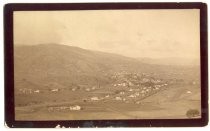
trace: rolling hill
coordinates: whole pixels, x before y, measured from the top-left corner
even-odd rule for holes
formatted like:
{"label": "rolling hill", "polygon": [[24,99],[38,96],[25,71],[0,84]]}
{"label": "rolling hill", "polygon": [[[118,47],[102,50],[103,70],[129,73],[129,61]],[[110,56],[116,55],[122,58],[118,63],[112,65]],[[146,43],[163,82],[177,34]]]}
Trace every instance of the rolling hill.
{"label": "rolling hill", "polygon": [[67,85],[73,83],[92,83],[96,82],[96,79],[106,82],[108,78],[103,77],[111,72],[123,70],[131,70],[135,69],[140,65],[139,62],[134,59],[129,58],[118,55],[99,52],[86,50],[81,48],[55,44],[44,44],[46,45],[24,46],[15,46],[14,50],[15,72],[15,76],[16,80],[25,79],[41,83],[46,82],[44,83],[57,82]]}
{"label": "rolling hill", "polygon": [[153,59],[155,58],[149,58],[144,57],[140,58],[136,58],[138,59],[142,62],[150,64],[163,65],[172,65],[181,66],[179,65],[184,66],[188,66],[192,65],[199,66],[200,64],[200,62],[198,58],[196,58],[192,59],[194,58],[189,59],[191,58],[187,58],[171,57],[163,58],[159,58]]}
{"label": "rolling hill", "polygon": [[193,75],[198,75],[199,68],[192,66],[176,66],[160,65],[156,65],[144,63],[135,58],[131,58],[115,54],[108,53],[96,51],[88,50],[77,47],[55,44],[42,44],[38,45],[14,45],[14,61],[15,77],[16,87],[24,83],[28,85],[26,82],[31,82],[37,85],[47,86],[55,84],[59,85],[61,87],[65,86],[70,86],[75,84],[86,85],[92,85],[97,83],[106,84],[110,82],[110,74],[113,74],[117,72],[122,72],[145,73],[158,74],[158,77],[163,78],[171,77],[169,78],[178,77],[176,78],[186,77],[196,77]]}

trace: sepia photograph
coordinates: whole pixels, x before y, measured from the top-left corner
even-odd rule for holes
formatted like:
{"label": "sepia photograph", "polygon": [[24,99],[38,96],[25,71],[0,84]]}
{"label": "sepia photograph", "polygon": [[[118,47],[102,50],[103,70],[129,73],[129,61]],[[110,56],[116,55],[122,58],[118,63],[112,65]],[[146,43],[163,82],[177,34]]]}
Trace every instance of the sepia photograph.
{"label": "sepia photograph", "polygon": [[148,120],[153,119],[157,120],[168,119],[202,119],[201,66],[200,9],[129,9],[101,10],[18,10],[13,12],[13,49],[14,71],[14,117],[15,121],[47,121],[78,120]]}

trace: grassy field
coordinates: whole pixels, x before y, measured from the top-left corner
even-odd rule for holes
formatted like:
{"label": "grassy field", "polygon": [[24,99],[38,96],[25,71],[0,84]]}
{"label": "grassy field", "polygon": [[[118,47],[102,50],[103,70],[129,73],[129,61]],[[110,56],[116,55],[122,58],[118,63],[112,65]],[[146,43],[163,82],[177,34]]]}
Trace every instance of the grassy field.
{"label": "grassy field", "polygon": [[[170,85],[172,86],[164,90],[158,92],[142,99],[141,97],[133,99],[127,99],[127,101],[118,101],[114,99],[117,96],[121,96],[118,94],[113,94],[117,89],[111,91],[106,87],[100,89],[87,92],[88,91],[79,90],[75,91],[69,90],[62,90],[58,92],[50,92],[45,91],[35,94],[16,94],[16,98],[15,117],[16,120],[83,120],[106,119],[164,119],[187,118],[186,113],[189,109],[195,109],[200,111],[200,89],[198,85]],[[77,105],[81,106],[81,110],[61,110],[49,111],[49,107],[67,107],[73,105]],[[100,97],[104,99],[93,101],[89,99],[94,96]],[[106,98],[104,96],[108,95],[109,93],[110,97]]]}

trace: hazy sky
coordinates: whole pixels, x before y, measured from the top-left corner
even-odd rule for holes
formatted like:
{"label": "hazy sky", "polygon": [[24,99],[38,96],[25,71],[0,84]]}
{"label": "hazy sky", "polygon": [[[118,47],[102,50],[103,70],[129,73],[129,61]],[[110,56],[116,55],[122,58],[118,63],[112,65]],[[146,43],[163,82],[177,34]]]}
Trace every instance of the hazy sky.
{"label": "hazy sky", "polygon": [[199,24],[199,9],[186,9],[184,10],[180,9],[178,10],[104,10],[74,11],[16,11],[14,14],[14,43],[19,44],[32,45],[36,44],[53,43],[64,44],[72,46],[76,46],[87,49],[96,50],[120,54],[132,57],[149,57],[153,58],[172,57],[199,58],[200,39],[199,32],[200,29]]}

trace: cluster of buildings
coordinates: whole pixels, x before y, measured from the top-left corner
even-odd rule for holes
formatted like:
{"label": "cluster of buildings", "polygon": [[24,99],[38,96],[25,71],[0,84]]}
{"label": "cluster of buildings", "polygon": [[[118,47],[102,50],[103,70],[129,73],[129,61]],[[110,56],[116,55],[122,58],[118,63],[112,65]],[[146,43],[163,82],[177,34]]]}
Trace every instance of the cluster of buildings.
{"label": "cluster of buildings", "polygon": [[[40,93],[44,90],[41,91],[40,89],[36,89],[24,88],[20,88],[19,90],[18,88],[18,93],[23,94],[33,94]],[[57,88],[52,88],[54,89],[49,89],[50,92],[57,92],[61,90]]]}
{"label": "cluster of buildings", "polygon": [[52,107],[48,107],[48,111],[50,112],[61,111],[78,111],[82,109],[81,106],[77,105],[72,105],[74,106],[58,106]]}
{"label": "cluster of buildings", "polygon": [[153,77],[147,74],[143,73],[142,74],[138,73],[128,73],[122,72],[124,73],[116,73],[111,77],[115,82],[113,84],[114,87],[124,87],[141,86],[151,86],[157,84],[163,83],[163,80],[153,78]]}
{"label": "cluster of buildings", "polygon": [[[140,100],[151,95],[168,87],[168,83],[160,79],[156,79],[147,75],[143,74],[131,73],[122,72],[124,73],[116,73],[116,74],[112,76],[112,78],[114,81],[111,86],[113,86],[110,88],[113,88],[113,92],[115,91],[118,93],[107,94],[103,96],[98,97],[96,96],[92,96],[90,99],[89,97],[89,101],[99,101],[103,100],[104,101],[109,100],[122,101],[128,103],[132,101],[139,100]],[[138,105],[141,102],[137,102]]]}
{"label": "cluster of buildings", "polygon": [[[101,96],[93,96],[86,100],[94,102],[103,101],[107,101],[111,100],[116,101],[121,101],[127,103],[128,103],[139,100],[144,99],[144,98],[149,96],[155,93],[157,93],[157,92],[167,88],[168,86],[168,84],[158,84],[156,85],[147,87],[139,88],[128,88],[122,89],[124,90],[117,93],[108,94]],[[136,104],[138,104],[141,102],[136,102]]]}
{"label": "cluster of buildings", "polygon": [[36,89],[30,89],[26,88],[22,88],[18,90],[18,93],[23,94],[27,94],[40,93],[40,90]]}

